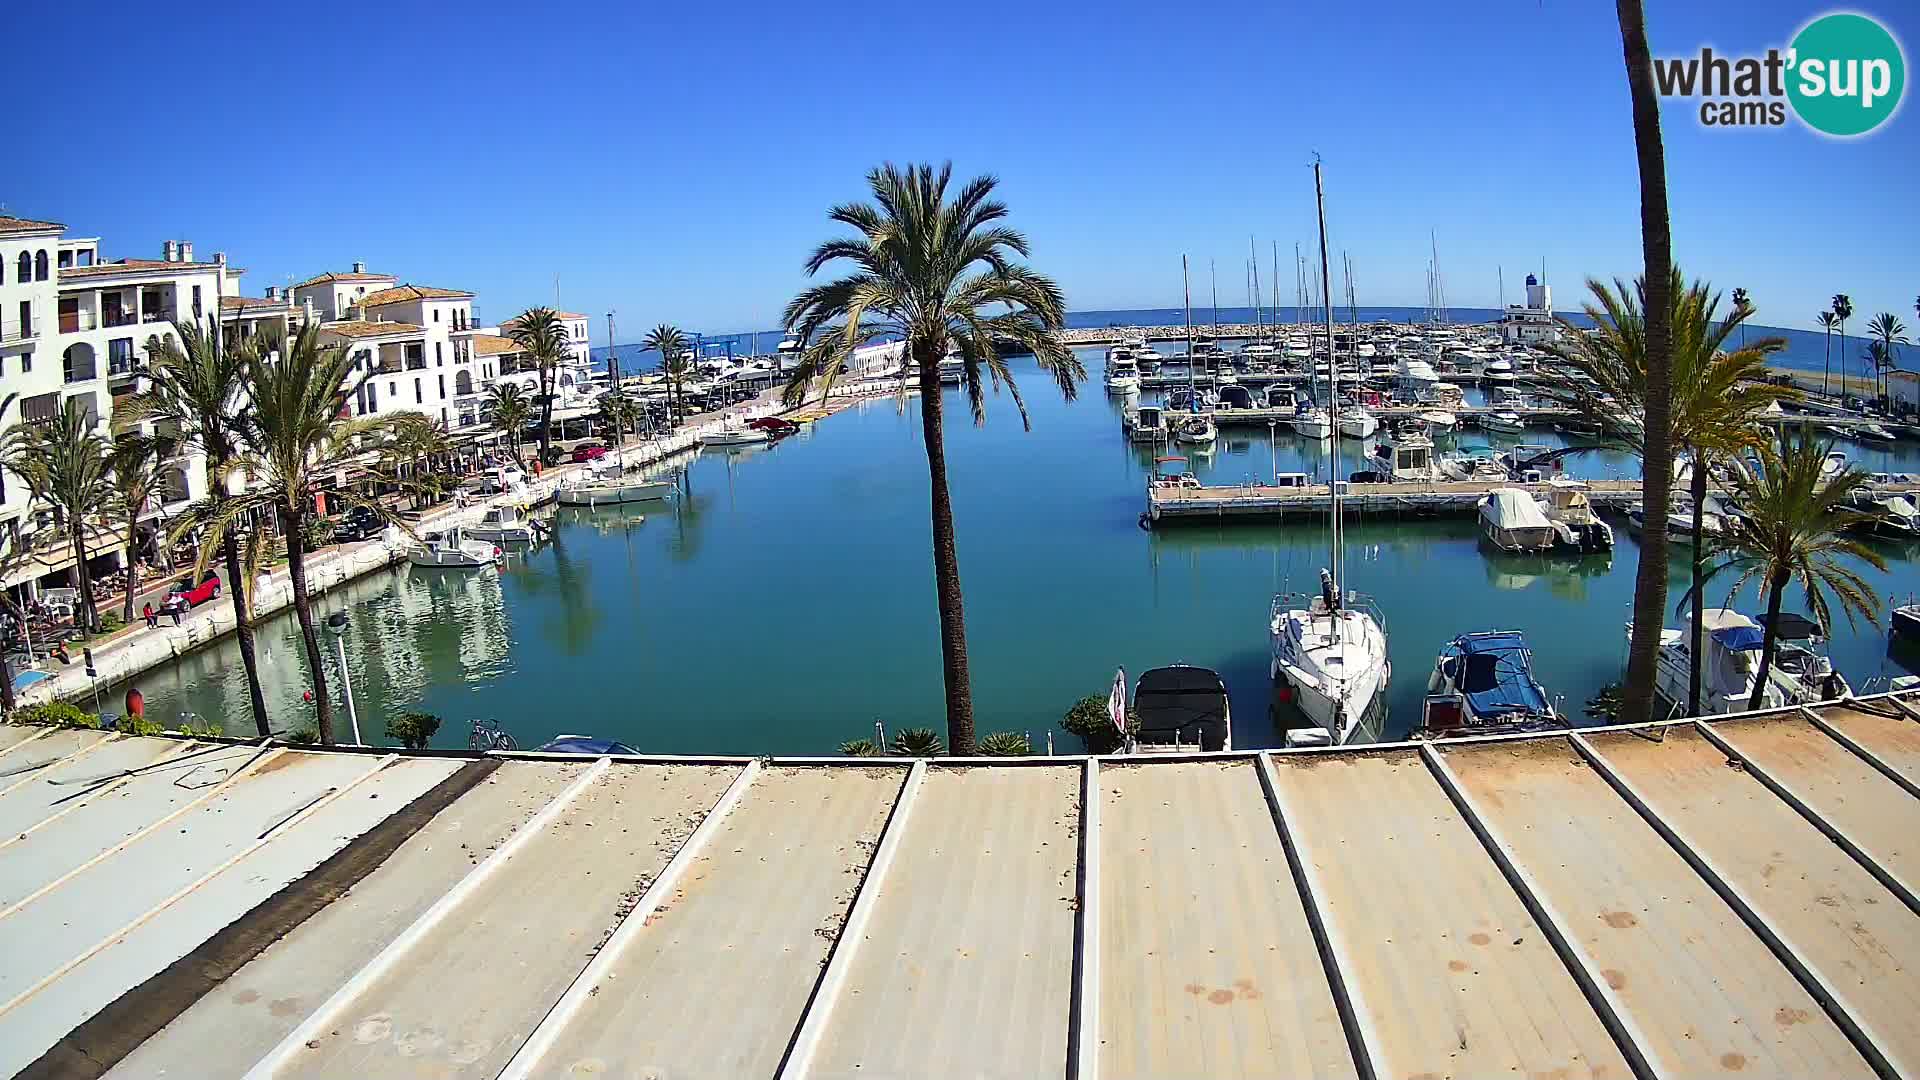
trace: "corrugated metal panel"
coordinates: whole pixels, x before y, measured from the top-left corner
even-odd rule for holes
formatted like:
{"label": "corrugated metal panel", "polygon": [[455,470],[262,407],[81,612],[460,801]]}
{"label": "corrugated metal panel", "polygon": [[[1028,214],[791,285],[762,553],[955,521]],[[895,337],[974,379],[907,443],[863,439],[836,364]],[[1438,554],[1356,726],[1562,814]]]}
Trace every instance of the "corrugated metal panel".
{"label": "corrugated metal panel", "polygon": [[43,778],[49,771],[68,761],[82,759],[88,753],[112,739],[114,735],[92,730],[56,730],[21,746],[18,752],[0,759],[0,794],[28,786]]}
{"label": "corrugated metal panel", "polygon": [[430,930],[396,967],[367,985],[335,1020],[279,1071],[283,1077],[388,1076],[404,1070],[444,1077],[494,1077],[618,924],[627,907],[715,803],[738,769],[620,764],[587,788],[553,823],[473,890],[451,916]]}
{"label": "corrugated metal panel", "polygon": [[32,774],[30,778],[0,794],[0,838],[17,837],[51,816],[76,806],[96,791],[87,780],[107,777],[152,763],[165,756],[181,752],[183,744],[161,739],[115,739],[82,756],[69,758],[58,764]]}
{"label": "corrugated metal panel", "polygon": [[1676,728],[1658,742],[1630,733],[1591,735],[1589,742],[1655,812],[1767,921],[1841,1000],[1890,1060],[1909,1073],[1920,1063],[1920,1011],[1911,1006],[1920,999],[1920,919],[1801,816],[1692,728]]}
{"label": "corrugated metal panel", "polygon": [[32,727],[0,724],[0,754],[5,754],[23,743],[37,738],[47,733],[47,729]]}
{"label": "corrugated metal panel", "polygon": [[1634,1023],[1647,1056],[1665,1076],[1716,1075],[1723,1072],[1783,1078],[1871,1076],[1871,1069],[1788,970],[1650,826],[1563,740],[1445,748],[1444,757],[1481,817],[1531,878],[1534,887],[1563,921]]}
{"label": "corrugated metal panel", "polygon": [[1281,757],[1275,764],[1282,810],[1324,890],[1318,899],[1350,965],[1342,971],[1378,1039],[1372,1048],[1382,1076],[1483,1076],[1519,1072],[1570,1077],[1627,1076],[1628,1065],[1564,964],[1415,751]]}
{"label": "corrugated metal panel", "polygon": [[1100,982],[1098,1072],[1104,1078],[1202,1075],[1212,1077],[1355,1076],[1347,1040],[1254,764],[1237,760],[1102,766],[1101,771]]}
{"label": "corrugated metal panel", "polygon": [[932,768],[927,775],[894,863],[880,884],[874,913],[810,1075],[825,1077],[903,1076],[967,1078],[1065,1076],[1072,987],[1079,768],[1034,766],[1025,768]]}
{"label": "corrugated metal panel", "polygon": [[677,1078],[772,1077],[795,1031],[907,772],[895,766],[851,770],[815,767],[764,769],[694,858],[676,887],[611,964],[529,1075],[673,1076]]}
{"label": "corrugated metal panel", "polygon": [[161,1077],[235,1077],[243,1074],[456,883],[587,768],[589,763],[518,762],[504,767],[439,814],[345,896],[320,911],[243,968],[146,1043],[109,1075],[127,1080]]}
{"label": "corrugated metal panel", "polygon": [[1859,744],[1912,783],[1920,785],[1920,724],[1897,713],[1883,715],[1864,703],[1860,708],[1833,706],[1820,709],[1821,718],[1847,737]]}

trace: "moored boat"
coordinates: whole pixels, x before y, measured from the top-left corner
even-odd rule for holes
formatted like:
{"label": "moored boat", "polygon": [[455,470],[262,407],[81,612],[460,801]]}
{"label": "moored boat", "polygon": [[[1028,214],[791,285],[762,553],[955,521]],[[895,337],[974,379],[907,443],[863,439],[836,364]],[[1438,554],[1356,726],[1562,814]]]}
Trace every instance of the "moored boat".
{"label": "moored boat", "polygon": [[1136,684],[1128,713],[1131,731],[1126,744],[1125,753],[1144,754],[1232,750],[1232,715],[1227,691],[1219,674],[1209,669],[1182,664],[1151,669],[1143,674]]}
{"label": "moored boat", "polygon": [[459,527],[445,531],[425,534],[420,543],[408,551],[407,558],[411,565],[431,569],[451,569],[470,570],[493,566],[503,553],[496,544],[467,536]]}
{"label": "moored boat", "polygon": [[465,533],[472,538],[498,544],[511,543],[533,543],[537,538],[537,532],[531,521],[522,515],[519,506],[493,506],[486,511],[479,523],[465,528]]}
{"label": "moored boat", "polygon": [[1478,517],[1483,535],[1495,547],[1504,552],[1537,552],[1550,550],[1558,540],[1558,531],[1529,491],[1519,488],[1507,487],[1493,490],[1478,502]]}
{"label": "moored boat", "polygon": [[1434,739],[1478,735],[1522,733],[1568,727],[1533,674],[1531,650],[1518,630],[1464,634],[1455,638],[1439,653],[1423,705],[1420,725],[1412,734],[1416,738]]}
{"label": "moored boat", "polygon": [[762,429],[748,428],[729,428],[700,435],[698,441],[702,447],[720,447],[763,444],[770,441],[771,435]]}

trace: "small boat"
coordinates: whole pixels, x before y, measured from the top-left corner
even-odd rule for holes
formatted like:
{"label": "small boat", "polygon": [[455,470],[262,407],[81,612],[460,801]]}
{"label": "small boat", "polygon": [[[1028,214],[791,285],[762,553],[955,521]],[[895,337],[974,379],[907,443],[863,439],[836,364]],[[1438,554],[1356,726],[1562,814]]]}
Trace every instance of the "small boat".
{"label": "small boat", "polygon": [[1203,413],[1193,413],[1180,418],[1175,427],[1174,436],[1177,441],[1190,444],[1211,445],[1217,437],[1217,428],[1210,416]]}
{"label": "small boat", "polygon": [[[1700,625],[1703,646],[1700,715],[1711,715],[1748,711],[1765,637],[1765,623],[1729,608],[1705,608]],[[1824,640],[1819,624],[1796,613],[1780,613],[1773,660],[1761,700],[1761,708],[1775,708],[1838,698],[1851,692],[1826,655],[1819,650]],[[1663,628],[1656,666],[1656,691],[1683,712],[1689,699],[1691,619],[1686,617],[1680,629]]]}
{"label": "small boat", "polygon": [[1334,430],[1333,422],[1327,410],[1314,406],[1311,401],[1303,400],[1296,405],[1295,416],[1293,422],[1294,429],[1301,435],[1318,440],[1327,440],[1331,438]]}
{"label": "small boat", "polygon": [[1364,407],[1351,406],[1342,408],[1338,415],[1337,424],[1340,434],[1348,438],[1361,439],[1369,438],[1377,432],[1379,425],[1377,418]]}
{"label": "small boat", "polygon": [[1507,433],[1517,433],[1524,432],[1526,428],[1525,420],[1517,413],[1505,410],[1481,415],[1480,424],[1484,430]]}
{"label": "small boat", "polygon": [[573,484],[561,487],[555,495],[561,505],[592,507],[661,500],[672,496],[676,485],[672,479],[630,479],[587,477]]}
{"label": "small boat", "polygon": [[1894,432],[1879,424],[1870,422],[1857,425],[1848,433],[1856,441],[1875,444],[1891,444],[1898,440]]}
{"label": "small boat", "polygon": [[1232,750],[1231,710],[1227,692],[1220,675],[1209,669],[1182,664],[1148,670],[1137,681],[1128,715],[1137,729],[1128,739],[1125,753],[1144,754]]}
{"label": "small boat", "polygon": [[1853,491],[1854,510],[1869,516],[1866,526],[1878,534],[1899,538],[1912,538],[1920,535],[1920,509],[1905,495],[1882,493],[1863,488]]}
{"label": "small boat", "polygon": [[800,425],[793,421],[778,417],[764,416],[748,421],[745,427],[765,432],[774,439],[782,438],[795,434],[799,431]]}
{"label": "small boat", "polygon": [[1612,528],[1594,512],[1588,493],[1587,485],[1581,482],[1556,478],[1548,482],[1548,490],[1540,500],[1543,513],[1556,529],[1561,547],[1584,552],[1612,550],[1615,540]]}
{"label": "small boat", "polygon": [[1123,395],[1135,392],[1140,388],[1140,377],[1138,365],[1129,352],[1118,346],[1108,356],[1105,377],[1105,387],[1110,394]]}
{"label": "small boat", "polygon": [[1578,417],[1563,417],[1555,422],[1553,426],[1557,432],[1582,438],[1600,438],[1603,433],[1603,425],[1597,420]]}
{"label": "small boat", "polygon": [[1447,645],[1438,656],[1422,706],[1421,723],[1412,736],[1428,739],[1541,731],[1568,727],[1533,674],[1530,649],[1519,631],[1462,634]]}
{"label": "small boat", "polygon": [[1270,409],[1289,410],[1294,410],[1298,404],[1295,392],[1291,387],[1276,384],[1266,387],[1264,394],[1266,408]]}
{"label": "small boat", "polygon": [[1372,461],[1386,480],[1397,482],[1431,482],[1439,479],[1441,475],[1433,460],[1433,441],[1425,434],[1413,427],[1397,427],[1387,441],[1377,446]]}
{"label": "small boat", "polygon": [[517,506],[497,506],[488,509],[478,524],[466,527],[464,532],[472,538],[497,544],[514,543],[533,543],[538,537],[535,527],[524,517]]}
{"label": "small boat", "polygon": [[503,552],[495,543],[468,537],[459,527],[442,532],[424,534],[421,543],[408,551],[407,558],[410,564],[417,567],[436,569],[478,569],[494,565]]}
{"label": "small boat", "polygon": [[1845,471],[1848,466],[1849,460],[1848,455],[1838,450],[1828,452],[1822,462],[1819,475],[1823,479],[1830,479]]}
{"label": "small boat", "polygon": [[1550,550],[1558,540],[1558,531],[1529,491],[1519,488],[1497,488],[1479,501],[1478,516],[1483,534],[1494,547],[1507,552],[1537,552]]}
{"label": "small boat", "polygon": [[1490,447],[1476,445],[1458,448],[1441,454],[1436,464],[1445,479],[1458,482],[1506,482],[1509,478],[1507,470],[1499,464]]}
{"label": "small boat", "polygon": [[1483,370],[1483,377],[1486,382],[1493,384],[1512,384],[1517,379],[1512,364],[1504,359],[1495,359],[1487,363]]}
{"label": "small boat", "polygon": [[1220,387],[1218,395],[1218,407],[1224,409],[1235,409],[1250,410],[1256,407],[1249,388],[1236,384],[1225,384]]}
{"label": "small boat", "polygon": [[1284,736],[1287,746],[1343,744],[1377,736],[1384,717],[1386,692],[1391,673],[1383,617],[1368,597],[1335,589],[1331,571],[1322,569],[1320,593],[1309,596],[1283,594],[1275,596],[1270,613],[1270,675],[1279,696],[1292,701],[1313,726],[1288,730]]}
{"label": "small boat", "polygon": [[939,382],[948,385],[956,385],[962,382],[964,371],[964,359],[956,354],[950,354],[938,362],[936,373]]}
{"label": "small boat", "polygon": [[1416,418],[1427,424],[1430,431],[1439,432],[1447,432],[1452,430],[1457,426],[1458,418],[1456,414],[1445,409],[1437,408],[1427,408],[1415,414]]}
{"label": "small boat", "polygon": [[1920,639],[1920,606],[1911,595],[1907,604],[1895,607],[1891,610],[1889,632],[1894,637]]}
{"label": "small boat", "polygon": [[1153,487],[1165,489],[1197,489],[1202,486],[1200,480],[1188,470],[1188,459],[1180,456],[1163,456],[1154,458],[1154,472],[1149,480]]}
{"label": "small boat", "polygon": [[1169,436],[1169,431],[1165,411],[1159,406],[1143,405],[1127,415],[1126,429],[1129,439],[1134,442],[1157,443],[1166,441]]}
{"label": "small boat", "polygon": [[698,437],[699,444],[704,447],[719,447],[764,444],[771,440],[771,435],[765,431],[749,427],[747,428],[731,428],[704,434]]}

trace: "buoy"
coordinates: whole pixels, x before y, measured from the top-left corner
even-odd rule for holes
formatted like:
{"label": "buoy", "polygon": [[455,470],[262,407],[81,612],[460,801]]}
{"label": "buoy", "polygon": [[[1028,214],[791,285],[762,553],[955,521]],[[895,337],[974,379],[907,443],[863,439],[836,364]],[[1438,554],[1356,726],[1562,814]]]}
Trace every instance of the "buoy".
{"label": "buoy", "polygon": [[125,706],[127,715],[137,717],[144,717],[144,695],[136,688],[130,688],[125,695]]}

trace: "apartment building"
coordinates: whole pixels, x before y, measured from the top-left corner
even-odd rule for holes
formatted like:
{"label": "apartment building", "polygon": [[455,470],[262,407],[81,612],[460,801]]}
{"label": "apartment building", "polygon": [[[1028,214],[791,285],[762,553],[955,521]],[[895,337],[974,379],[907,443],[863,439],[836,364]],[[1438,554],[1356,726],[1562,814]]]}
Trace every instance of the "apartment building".
{"label": "apartment building", "polygon": [[364,376],[349,407],[355,416],[386,415],[409,410],[424,414],[451,428],[458,425],[453,406],[459,373],[472,371],[472,292],[412,284],[394,284],[394,278],[367,274],[362,263],[349,274],[326,274],[295,287],[295,296],[322,316],[321,340],[350,349],[356,372]]}

